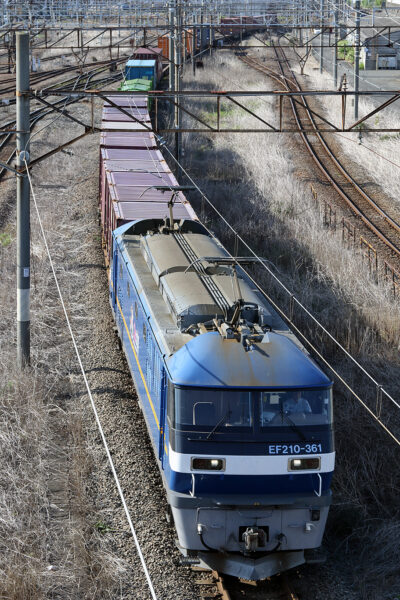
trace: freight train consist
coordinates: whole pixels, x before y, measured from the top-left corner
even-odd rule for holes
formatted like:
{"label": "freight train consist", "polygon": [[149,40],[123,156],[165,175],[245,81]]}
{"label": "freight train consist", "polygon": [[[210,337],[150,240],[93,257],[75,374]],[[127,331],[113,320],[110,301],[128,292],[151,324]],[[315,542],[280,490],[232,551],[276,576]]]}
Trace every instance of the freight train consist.
{"label": "freight train consist", "polygon": [[[332,383],[312,359],[290,329],[251,282],[239,260],[235,262],[219,241],[202,225],[158,149],[151,127],[147,96],[112,96],[112,102],[124,108],[128,116],[106,102],[103,112],[101,143],[100,204],[105,252],[110,269],[110,303],[139,398],[177,532],[179,549],[188,561],[251,580],[262,579],[305,562],[320,545],[331,500],[330,484],[334,467],[334,447],[332,417]],[[143,131],[131,132],[142,124]]]}

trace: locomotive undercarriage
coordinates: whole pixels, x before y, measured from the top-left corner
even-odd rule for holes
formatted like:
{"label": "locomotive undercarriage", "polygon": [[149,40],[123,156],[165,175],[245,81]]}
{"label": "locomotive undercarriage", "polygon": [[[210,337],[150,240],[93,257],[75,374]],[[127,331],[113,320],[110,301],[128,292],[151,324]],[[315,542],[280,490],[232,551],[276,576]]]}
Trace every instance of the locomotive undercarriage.
{"label": "locomotive undercarriage", "polygon": [[[195,564],[221,571],[227,574],[251,580],[263,579],[306,562],[304,551],[320,547],[327,518],[331,498],[329,494],[320,496],[286,499],[284,504],[277,497],[272,504],[258,505],[258,498],[252,506],[240,505],[240,499],[229,498],[229,506],[227,499],[209,498],[207,504],[207,498],[183,498],[181,494],[170,494],[172,512],[179,538],[178,546],[183,555]],[[295,501],[288,505],[288,500]]]}

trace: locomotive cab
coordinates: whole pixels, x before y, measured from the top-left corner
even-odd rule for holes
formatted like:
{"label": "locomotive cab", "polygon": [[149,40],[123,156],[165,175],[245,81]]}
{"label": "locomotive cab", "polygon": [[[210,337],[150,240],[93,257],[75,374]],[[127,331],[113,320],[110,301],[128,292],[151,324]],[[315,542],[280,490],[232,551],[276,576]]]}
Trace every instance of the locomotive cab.
{"label": "locomotive cab", "polygon": [[315,363],[284,333],[269,332],[263,343],[253,343],[253,350],[246,352],[238,340],[224,340],[218,332],[209,332],[194,338],[171,357],[168,364],[172,379],[168,388],[167,417],[169,436],[169,499],[177,528],[181,552],[199,557],[203,563],[218,569],[250,579],[259,579],[304,562],[304,550],[320,547],[330,502],[330,488],[334,459],[332,396],[332,384]]}

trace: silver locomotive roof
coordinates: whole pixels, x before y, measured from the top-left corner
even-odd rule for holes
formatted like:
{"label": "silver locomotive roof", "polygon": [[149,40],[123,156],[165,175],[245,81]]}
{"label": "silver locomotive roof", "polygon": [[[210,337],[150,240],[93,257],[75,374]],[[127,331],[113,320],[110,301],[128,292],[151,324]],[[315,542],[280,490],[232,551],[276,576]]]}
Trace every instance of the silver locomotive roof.
{"label": "silver locomotive roof", "polygon": [[[151,319],[153,329],[159,345],[163,347],[166,355],[172,354],[199,333],[204,333],[206,329],[196,330],[196,326],[214,321],[229,321],[235,309],[236,296],[233,278],[217,265],[218,261],[228,258],[229,254],[216,239],[212,237],[200,223],[187,220],[175,224],[175,228],[172,232],[158,220],[142,220],[119,228],[116,232],[118,241],[123,245],[125,258],[130,264],[130,269],[137,280],[140,297]],[[254,322],[259,332],[266,328],[283,333],[292,338],[296,345],[302,347],[285,323],[254,286],[243,270],[239,267],[237,272],[244,314],[248,322]]]}
{"label": "silver locomotive roof", "polygon": [[[200,322],[210,321],[215,318],[226,319],[230,317],[236,301],[235,288],[229,269],[218,268],[219,261],[230,256],[225,249],[214,239],[204,232],[193,232],[189,231],[172,233],[167,235],[161,233],[146,235],[141,238],[141,247],[145,259],[159,289],[175,318],[177,326],[183,331]],[[280,327],[284,324],[276,313],[271,311],[265,304],[261,295],[258,291],[251,288],[242,270],[238,275],[241,295],[246,306],[253,306],[257,314],[257,321],[261,326]]]}

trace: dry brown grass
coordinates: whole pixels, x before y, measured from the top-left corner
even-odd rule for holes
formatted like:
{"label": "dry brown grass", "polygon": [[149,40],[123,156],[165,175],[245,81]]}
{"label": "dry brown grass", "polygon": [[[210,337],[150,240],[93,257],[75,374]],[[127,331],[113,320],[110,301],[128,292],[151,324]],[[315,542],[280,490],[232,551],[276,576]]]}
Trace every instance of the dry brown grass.
{"label": "dry brown grass", "polygon": [[[15,320],[15,234],[12,181],[7,181],[1,201],[7,200],[5,193],[9,187],[10,210],[6,213],[8,221],[0,230],[0,267],[2,275],[0,290],[0,457],[2,466],[0,477],[0,596],[14,600],[52,598],[114,598],[119,595],[120,583],[126,581],[126,566],[113,552],[106,526],[107,512],[98,500],[95,469],[97,441],[88,437],[86,421],[88,417],[82,398],[84,394],[74,354],[36,218],[32,217],[32,367],[21,373],[16,367]],[[88,240],[87,227],[77,223],[74,196],[70,192],[68,205],[60,207],[58,185],[71,185],[71,192],[79,181],[76,169],[61,154],[35,171],[34,185],[50,247],[68,311],[79,341],[84,340],[91,325],[77,291],[84,286],[85,272],[79,268]],[[42,153],[44,144],[56,144],[74,135],[73,126],[60,120],[55,127],[46,129],[33,140],[35,154]],[[80,179],[88,179],[85,171]]]}
{"label": "dry brown grass", "polygon": [[[252,219],[251,239],[265,238],[265,225],[264,216],[268,215],[268,237],[284,240],[288,228],[291,236],[315,259],[308,276],[323,286],[328,282],[339,302],[351,304],[355,311],[363,316],[367,328],[374,330],[397,349],[400,344],[400,301],[393,299],[392,290],[384,285],[377,285],[369,275],[369,266],[362,263],[361,252],[354,256],[354,250],[344,248],[341,239],[341,233],[328,230],[323,226],[320,211],[313,201],[309,185],[292,176],[296,166],[292,149],[284,143],[288,139],[274,134],[225,134],[216,136],[206,143],[195,135],[185,141],[190,150],[186,153],[188,167],[197,169],[199,160],[198,148],[202,149],[211,143],[214,153],[212,180],[207,187],[215,186],[220,174],[229,173],[225,181],[241,185],[244,176],[251,182],[241,193],[248,217]],[[229,81],[232,88],[266,89],[268,82],[265,78],[261,82],[248,68],[233,57],[217,55],[212,62],[213,70],[199,71],[195,81],[189,73],[186,78],[189,86],[208,86],[215,89]],[[234,108],[223,119],[232,126],[252,124],[252,117]],[[370,338],[366,328],[350,336],[350,340],[357,340],[356,354],[363,346],[365,352],[376,352],[376,348],[364,342]],[[270,101],[253,100],[259,114],[271,122],[276,112]],[[237,213],[238,205],[219,203],[229,221]],[[304,265],[304,257],[294,258],[296,265],[290,277],[297,279],[303,274],[298,262]],[[308,298],[308,287],[301,286],[296,291],[304,303],[313,302],[312,297]],[[342,325],[333,320],[333,333],[341,334],[340,338],[345,339]],[[231,165],[231,160],[240,159],[240,174]],[[283,247],[277,253],[277,267],[280,268],[281,257]],[[245,231],[248,223],[239,220],[238,227]],[[203,111],[203,116],[215,109],[215,103]],[[195,101],[201,106],[201,101]]]}

